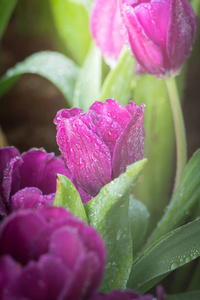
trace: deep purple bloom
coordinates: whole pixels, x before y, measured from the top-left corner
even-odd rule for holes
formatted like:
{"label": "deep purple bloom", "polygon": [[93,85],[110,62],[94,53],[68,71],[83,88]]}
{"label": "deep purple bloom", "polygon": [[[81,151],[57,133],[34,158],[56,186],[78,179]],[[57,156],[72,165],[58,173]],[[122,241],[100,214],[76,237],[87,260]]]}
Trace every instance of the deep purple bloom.
{"label": "deep purple bloom", "polygon": [[64,160],[69,171],[80,187],[91,196],[96,196],[102,187],[125,171],[127,166],[144,157],[144,128],[143,124],[144,112],[144,105],[138,106],[132,100],[125,108],[113,99],[107,99],[105,103],[99,102],[95,102],[86,113],[80,109],[76,108],[60,110],[57,115],[54,121],[57,125],[57,141]]}
{"label": "deep purple bloom", "polygon": [[34,208],[45,205],[51,205],[54,199],[56,188],[56,173],[59,173],[71,178],[71,176],[65,167],[63,160],[59,157],[55,157],[53,153],[47,153],[43,150],[39,149],[33,149],[20,155],[18,150],[13,147],[0,148],[0,213],[5,215],[11,212],[11,211],[23,208]]}
{"label": "deep purple bloom", "polygon": [[[122,48],[124,39],[117,35],[117,31],[113,31],[113,28],[119,28],[124,25],[126,35],[132,53],[138,63],[137,70],[140,72],[152,74],[159,77],[166,76],[177,73],[191,52],[197,29],[196,20],[192,7],[188,0],[138,0],[134,1],[126,0],[119,0],[117,6],[117,1],[95,0],[93,12],[91,16],[91,30],[93,37],[100,48],[104,56],[108,53],[116,56],[117,52],[113,50],[108,42],[109,38],[112,42],[112,36],[120,43]],[[121,19],[115,16],[119,16],[119,8],[121,13]],[[101,36],[101,32],[104,32],[104,37]],[[100,43],[102,39],[107,42]]]}
{"label": "deep purple bloom", "polygon": [[95,292],[101,282],[105,260],[105,252],[104,245],[100,237],[92,227],[86,225],[64,209],[60,207],[45,207],[35,210],[20,210],[13,213],[4,220],[1,226],[0,233],[0,299],[4,300],[13,299],[55,300],[56,299],[64,300],[89,299],[91,295]]}

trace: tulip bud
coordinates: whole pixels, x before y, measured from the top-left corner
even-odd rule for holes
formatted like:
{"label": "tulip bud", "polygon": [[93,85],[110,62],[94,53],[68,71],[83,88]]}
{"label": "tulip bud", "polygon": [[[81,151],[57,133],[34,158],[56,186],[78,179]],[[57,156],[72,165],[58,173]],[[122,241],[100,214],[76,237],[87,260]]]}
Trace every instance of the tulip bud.
{"label": "tulip bud", "polygon": [[188,0],[142,0],[134,1],[120,0],[120,8],[122,15],[123,22],[126,28],[131,51],[139,65],[138,68],[139,72],[152,74],[158,77],[168,76],[178,72],[181,67],[184,63],[186,59],[190,54],[196,33],[196,19],[192,8]]}
{"label": "tulip bud", "polygon": [[137,62],[136,72],[141,73],[148,73],[160,77],[169,76],[177,73],[191,52],[197,29],[196,18],[193,10],[188,0],[133,0],[95,0],[90,21],[90,26],[92,35],[96,43],[99,47],[105,60],[112,66],[111,62],[118,57],[126,39],[127,39],[132,53]]}
{"label": "tulip bud", "polygon": [[134,162],[144,158],[144,128],[143,124],[144,114],[144,105],[138,106],[132,100],[125,108],[113,99],[107,99],[105,103],[99,102],[95,102],[89,109],[88,113],[76,108],[59,110],[54,122],[57,126],[57,142],[68,170],[79,186],[87,193],[93,197],[97,195],[102,187],[121,174],[126,171],[126,167]]}

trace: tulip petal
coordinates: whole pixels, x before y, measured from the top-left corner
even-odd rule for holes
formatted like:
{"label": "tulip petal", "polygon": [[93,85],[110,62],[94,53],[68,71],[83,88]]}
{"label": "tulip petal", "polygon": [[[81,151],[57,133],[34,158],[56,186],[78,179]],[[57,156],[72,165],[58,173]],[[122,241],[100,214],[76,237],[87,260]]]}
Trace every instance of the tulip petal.
{"label": "tulip petal", "polygon": [[2,171],[5,170],[7,165],[10,161],[13,158],[20,155],[18,150],[14,147],[4,147],[0,149],[0,168],[1,172],[0,173],[0,196],[2,192],[2,186],[4,172]]}
{"label": "tulip petal", "polygon": [[[118,123],[111,118],[103,115],[98,115],[94,110],[90,110],[87,114],[87,119],[91,118],[91,120],[90,125],[91,123],[95,126],[94,127],[90,129],[93,130],[98,137],[105,143],[109,150],[112,158],[112,156],[114,149],[116,141],[121,133],[123,129],[122,128]],[[80,119],[84,122],[83,118]]]}
{"label": "tulip petal", "polygon": [[170,8],[172,17],[170,18],[168,27],[167,46],[168,56],[169,56],[172,68],[175,71],[179,69],[184,62],[187,57],[189,56],[192,49],[192,45],[194,41],[196,34],[197,27],[196,20],[194,17],[194,13],[192,8],[190,4],[187,0],[170,0]]}
{"label": "tulip petal", "polygon": [[113,64],[113,60],[117,60],[125,42],[125,37],[124,30],[120,14],[119,8],[117,4],[117,0],[95,0],[90,20],[90,27],[92,35],[96,43],[100,48],[104,58],[112,67]]}
{"label": "tulip petal", "polygon": [[111,98],[112,99],[107,99],[104,103],[96,101],[90,108],[90,110],[94,110],[97,114],[110,117],[112,119],[116,122],[124,129],[129,121],[131,120],[131,117],[129,113],[126,109],[125,107],[124,107],[115,100]]}
{"label": "tulip petal", "polygon": [[25,188],[21,190],[14,194],[11,198],[11,209],[12,211],[22,209],[34,209],[38,208],[42,206],[49,206],[53,204],[54,196],[55,198],[55,193],[47,195],[42,195],[42,193],[38,188],[32,187],[30,188]]}
{"label": "tulip petal", "polygon": [[83,110],[75,107],[74,108],[68,109],[63,109],[58,111],[55,118],[54,119],[54,124],[58,124],[63,118],[67,119],[73,117],[80,115],[80,114],[85,113]]}
{"label": "tulip petal", "polygon": [[[73,270],[76,264],[78,259],[84,251],[84,248],[82,243],[81,240],[77,234],[73,229],[69,228],[66,227],[57,229],[52,233],[50,242],[49,247],[49,252],[52,254],[61,258],[63,262],[68,268]],[[69,243],[70,245],[70,250],[69,247]]]}
{"label": "tulip petal", "polygon": [[62,119],[57,126],[57,142],[59,146],[61,152],[68,169],[76,181],[81,187],[86,192],[93,196],[97,195],[101,188],[111,180],[111,158],[110,153],[106,145],[102,142],[100,138],[96,135],[78,118]]}
{"label": "tulip petal", "polygon": [[131,105],[126,107],[134,116],[130,122],[129,122],[117,141],[116,144],[113,155],[112,163],[113,173],[112,175],[113,179],[117,177],[122,173],[125,172],[127,166],[135,162],[144,158],[144,129],[143,125],[144,113],[144,105],[138,106],[137,107],[135,103],[131,102]]}
{"label": "tulip petal", "polygon": [[[158,47],[147,35],[144,29],[141,25],[139,19],[138,20],[139,11],[145,4],[139,6],[135,8],[125,2],[121,0],[120,5],[121,12],[123,21],[125,25],[127,30],[128,38],[131,50],[133,55],[142,68],[146,73],[155,74],[159,76],[163,73],[163,75],[165,71],[163,67],[163,57],[162,53]],[[138,8],[138,12],[136,15],[136,8]]]}
{"label": "tulip petal", "polygon": [[4,171],[4,176],[2,186],[2,197],[5,205],[8,210],[9,210],[10,206],[9,200],[11,195],[18,191],[20,188],[20,175],[19,168],[20,166],[23,162],[22,158],[19,156],[15,156],[17,157],[12,158],[8,164],[7,165]]}
{"label": "tulip petal", "polygon": [[29,259],[29,253],[31,252],[32,244],[34,238],[44,225],[46,223],[39,217],[41,216],[25,211],[21,210],[17,215],[13,215],[9,218],[6,218],[1,227],[0,244],[0,255],[7,254],[11,255],[15,260],[21,264],[26,264]]}
{"label": "tulip petal", "polygon": [[3,297],[3,293],[9,283],[19,275],[21,270],[20,271],[20,267],[9,255],[5,255],[1,257],[0,258],[0,299],[4,299]]}
{"label": "tulip petal", "polygon": [[20,189],[27,187],[36,187],[40,189],[45,195],[50,194],[55,192],[56,188],[56,173],[60,173],[67,176],[68,173],[65,167],[64,163],[61,158],[55,157],[53,153],[46,153],[45,151],[38,149],[34,149],[36,150],[31,150],[23,154],[21,157],[23,159],[23,163],[19,168],[21,180]]}

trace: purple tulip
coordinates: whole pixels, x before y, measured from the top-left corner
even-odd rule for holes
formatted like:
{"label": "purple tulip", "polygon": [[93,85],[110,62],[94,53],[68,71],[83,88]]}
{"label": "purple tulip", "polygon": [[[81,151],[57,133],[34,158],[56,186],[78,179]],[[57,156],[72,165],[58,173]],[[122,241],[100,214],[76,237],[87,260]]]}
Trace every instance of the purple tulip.
{"label": "purple tulip", "polygon": [[51,205],[54,199],[56,188],[56,173],[60,173],[70,178],[72,178],[68,171],[66,169],[63,160],[59,157],[55,157],[53,153],[47,153],[43,150],[39,149],[33,149],[20,155],[17,149],[13,147],[0,148],[0,213],[4,215],[14,210],[25,208],[34,208],[46,205]]}
{"label": "purple tulip", "polygon": [[132,100],[125,108],[113,99],[107,99],[105,103],[100,102],[96,102],[92,105],[87,113],[77,108],[59,110],[54,121],[57,126],[57,142],[68,170],[81,188],[91,196],[96,196],[102,187],[125,171],[127,166],[144,157],[144,129],[143,125],[144,111],[144,105],[138,106]]}
{"label": "purple tulip", "polygon": [[104,245],[100,237],[92,227],[86,225],[64,209],[60,207],[46,207],[36,210],[20,210],[13,213],[4,220],[1,226],[0,233],[0,299],[4,300],[13,299],[55,300],[56,299],[64,300],[89,299],[91,295],[95,292],[101,282],[105,260],[105,252]]}
{"label": "purple tulip", "polygon": [[[119,50],[123,47],[124,37],[121,39],[119,34],[112,28],[119,28],[123,25],[125,29],[124,35],[126,35],[131,51],[137,62],[137,71],[141,73],[147,73],[152,74],[158,77],[168,76],[178,72],[191,52],[197,29],[196,19],[192,8],[188,0],[138,0],[134,1],[126,0],[119,0],[117,7],[117,1],[95,0],[94,5],[93,12],[91,16],[91,30],[93,37],[100,48],[104,56],[108,53],[112,56],[117,56],[120,51],[115,52],[108,41],[114,39],[121,43]],[[121,19],[114,16],[119,15],[119,8],[121,12]],[[102,32],[104,33],[102,38]],[[104,43],[101,42],[103,39]]]}

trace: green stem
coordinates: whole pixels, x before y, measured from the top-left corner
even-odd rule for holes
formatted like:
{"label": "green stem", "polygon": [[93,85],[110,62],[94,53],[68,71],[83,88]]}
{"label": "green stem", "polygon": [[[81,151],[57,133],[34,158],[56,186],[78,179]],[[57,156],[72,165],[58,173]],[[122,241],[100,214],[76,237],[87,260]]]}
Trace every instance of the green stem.
{"label": "green stem", "polygon": [[180,182],[184,168],[185,168],[187,160],[187,151],[186,136],[184,123],[182,111],[180,102],[177,89],[175,78],[167,78],[165,79],[169,95],[173,115],[175,132],[176,142],[176,151],[177,159],[176,174],[175,178],[174,191],[172,192],[175,192]]}

